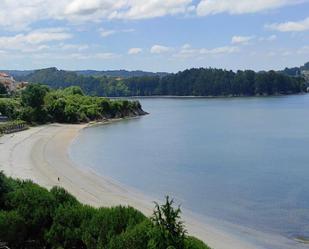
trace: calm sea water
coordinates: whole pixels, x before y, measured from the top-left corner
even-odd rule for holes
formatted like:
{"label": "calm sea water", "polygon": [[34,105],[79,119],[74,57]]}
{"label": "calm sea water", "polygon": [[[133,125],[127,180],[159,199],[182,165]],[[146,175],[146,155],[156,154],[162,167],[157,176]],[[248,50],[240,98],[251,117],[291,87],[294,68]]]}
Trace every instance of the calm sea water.
{"label": "calm sea water", "polygon": [[79,165],[85,165],[104,175],[111,177],[122,183],[135,188],[153,197],[160,198],[167,194],[173,196],[183,207],[203,216],[212,217],[260,230],[290,237],[301,235],[309,236],[309,95],[296,96],[255,98],[207,99],[176,99],[160,98],[140,100],[144,109],[151,114],[140,118],[84,130],[70,150],[72,157]]}

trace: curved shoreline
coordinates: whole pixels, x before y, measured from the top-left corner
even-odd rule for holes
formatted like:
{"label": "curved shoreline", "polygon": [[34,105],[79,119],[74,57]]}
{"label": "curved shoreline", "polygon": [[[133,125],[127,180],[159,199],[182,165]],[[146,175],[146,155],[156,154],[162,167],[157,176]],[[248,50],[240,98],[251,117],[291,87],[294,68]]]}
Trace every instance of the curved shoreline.
{"label": "curved shoreline", "polygon": [[[0,138],[0,170],[3,170],[5,174],[14,178],[29,179],[49,189],[55,185],[63,187],[83,203],[97,207],[102,206],[129,205],[141,211],[147,216],[151,215],[153,208],[153,204],[151,200],[145,196],[111,180],[87,170],[82,169],[71,160],[68,153],[68,149],[81,130],[88,126],[86,125],[73,125],[51,124],[46,126],[35,127],[25,131],[9,135],[6,135]],[[193,218],[189,215],[185,215],[186,226],[189,233],[201,239],[214,249],[258,249],[263,248],[245,241],[241,238],[241,234],[234,236],[209,224],[201,223],[198,218]],[[274,241],[273,245],[280,244],[280,241]],[[244,234],[249,231],[243,231]]]}

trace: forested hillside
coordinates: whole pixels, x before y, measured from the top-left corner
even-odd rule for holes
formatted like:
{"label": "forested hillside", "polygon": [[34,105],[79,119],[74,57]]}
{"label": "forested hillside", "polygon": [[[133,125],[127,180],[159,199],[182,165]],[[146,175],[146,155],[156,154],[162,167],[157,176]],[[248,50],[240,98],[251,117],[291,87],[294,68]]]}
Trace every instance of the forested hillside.
{"label": "forested hillside", "polygon": [[[139,70],[130,71],[126,70],[101,70],[103,71],[95,70],[79,70],[73,71],[75,70],[71,71],[68,72],[71,72],[79,74],[77,75],[89,76],[100,77],[104,76],[109,77],[113,77],[128,78],[132,77],[153,76],[157,76],[162,77],[168,75],[168,73],[164,72],[151,72]],[[0,70],[0,72],[4,72],[14,77],[15,78],[21,78],[27,76],[37,70]]]}
{"label": "forested hillside", "polygon": [[100,77],[105,76],[110,77],[114,77],[127,78],[134,77],[153,76],[157,76],[162,77],[168,75],[168,73],[163,72],[159,72],[153,73],[155,72],[150,72],[138,70],[133,71],[123,70],[108,70],[104,71],[90,70],[80,70],[78,71],[73,71],[75,72],[79,75],[89,76]]}
{"label": "forested hillside", "polygon": [[46,84],[53,88],[62,88],[74,85],[80,86],[87,94],[102,96],[110,96],[114,97],[121,96],[150,96],[157,95],[164,96],[168,95],[175,96],[242,96],[273,95],[299,93],[305,90],[304,78],[300,77],[293,77],[273,71],[265,72],[256,72],[249,70],[236,72],[219,69],[205,68],[191,69],[176,73],[167,75],[163,77],[155,76],[134,77],[121,79],[110,77],[96,77],[79,75],[73,72],[69,72],[52,68],[47,69],[38,70],[22,78],[23,80],[35,83],[41,83]]}

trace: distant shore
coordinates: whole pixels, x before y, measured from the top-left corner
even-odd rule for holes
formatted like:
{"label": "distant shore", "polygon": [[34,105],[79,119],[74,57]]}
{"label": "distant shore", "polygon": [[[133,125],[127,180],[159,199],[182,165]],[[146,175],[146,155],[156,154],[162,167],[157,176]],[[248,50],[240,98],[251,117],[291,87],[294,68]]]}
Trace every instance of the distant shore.
{"label": "distant shore", "polygon": [[166,98],[177,99],[192,99],[196,98],[197,99],[223,99],[242,98],[258,98],[277,97],[291,96],[304,95],[309,93],[307,92],[301,92],[299,93],[282,94],[266,95],[242,95],[236,96],[238,95],[228,95],[208,96],[201,96],[189,95],[185,96],[179,95],[162,95],[142,96],[129,96],[113,97],[109,97],[107,98],[114,99],[148,99],[155,98],[162,99]]}
{"label": "distant shore", "polygon": [[[60,186],[65,188],[82,202],[96,207],[103,206],[128,205],[132,206],[141,211],[148,216],[152,214],[153,206],[153,200],[131,189],[103,176],[100,176],[89,170],[80,168],[71,161],[68,152],[68,148],[81,131],[89,125],[87,124],[75,125],[51,124],[50,125],[38,126],[25,131],[0,137],[0,169],[7,175],[15,178],[30,179],[42,186],[50,189],[52,186]],[[189,233],[201,239],[210,246],[215,249],[259,249],[260,247],[248,243],[237,237],[231,235],[210,225],[202,223],[197,219],[185,217],[186,226]]]}

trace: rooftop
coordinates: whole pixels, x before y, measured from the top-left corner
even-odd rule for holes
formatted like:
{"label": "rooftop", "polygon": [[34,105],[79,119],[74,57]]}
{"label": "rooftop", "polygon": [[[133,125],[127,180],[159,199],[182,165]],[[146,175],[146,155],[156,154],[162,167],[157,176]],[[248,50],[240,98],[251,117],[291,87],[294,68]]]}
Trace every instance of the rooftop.
{"label": "rooftop", "polygon": [[0,77],[10,77],[8,74],[1,72],[0,73]]}

